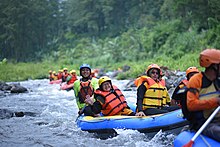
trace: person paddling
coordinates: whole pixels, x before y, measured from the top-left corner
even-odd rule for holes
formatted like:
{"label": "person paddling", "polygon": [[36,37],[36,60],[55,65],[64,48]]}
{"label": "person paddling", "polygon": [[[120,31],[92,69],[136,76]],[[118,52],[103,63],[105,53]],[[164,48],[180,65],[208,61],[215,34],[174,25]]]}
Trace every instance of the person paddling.
{"label": "person paddling", "polygon": [[[187,107],[192,116],[190,120],[191,129],[196,130],[198,130],[209,117],[215,109],[216,108],[220,105],[220,50],[214,49],[206,49],[200,53],[199,62],[200,62],[200,66],[205,68],[205,71],[199,73],[195,75],[190,79],[188,84],[187,86],[189,90],[188,89],[187,96]],[[218,112],[215,116],[213,120],[209,123],[203,131],[203,134],[208,136],[220,142],[220,112]]]}

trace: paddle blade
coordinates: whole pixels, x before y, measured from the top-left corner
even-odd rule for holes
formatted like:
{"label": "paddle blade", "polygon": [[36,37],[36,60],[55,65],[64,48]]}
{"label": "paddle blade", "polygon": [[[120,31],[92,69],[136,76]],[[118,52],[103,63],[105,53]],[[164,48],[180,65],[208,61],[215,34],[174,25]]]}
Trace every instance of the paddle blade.
{"label": "paddle blade", "polygon": [[192,147],[194,142],[195,141],[190,140],[190,142],[189,142],[182,147]]}

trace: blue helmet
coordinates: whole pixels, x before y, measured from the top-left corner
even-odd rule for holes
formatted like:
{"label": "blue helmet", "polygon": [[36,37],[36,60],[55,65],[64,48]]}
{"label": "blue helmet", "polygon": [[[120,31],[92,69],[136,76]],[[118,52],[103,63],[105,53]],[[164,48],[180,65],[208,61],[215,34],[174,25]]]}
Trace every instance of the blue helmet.
{"label": "blue helmet", "polygon": [[89,64],[83,64],[80,66],[80,70],[83,68],[89,68],[91,71],[91,68]]}
{"label": "blue helmet", "polygon": [[88,68],[90,71],[91,74],[91,68],[89,64],[82,64],[80,67],[80,74],[82,77],[81,72],[81,70],[84,68]]}

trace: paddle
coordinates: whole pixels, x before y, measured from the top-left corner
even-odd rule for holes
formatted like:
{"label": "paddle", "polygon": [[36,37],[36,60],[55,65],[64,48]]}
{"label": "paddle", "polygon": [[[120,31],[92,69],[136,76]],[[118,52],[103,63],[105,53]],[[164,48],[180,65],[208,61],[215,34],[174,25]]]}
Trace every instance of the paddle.
{"label": "paddle", "polygon": [[78,115],[75,121],[76,122],[78,118],[82,115],[86,107],[86,104],[78,113]]}
{"label": "paddle", "polygon": [[189,142],[182,147],[192,147],[193,144],[196,139],[202,132],[212,120],[218,112],[220,110],[220,106],[219,105],[216,109],[206,121],[197,132]]}

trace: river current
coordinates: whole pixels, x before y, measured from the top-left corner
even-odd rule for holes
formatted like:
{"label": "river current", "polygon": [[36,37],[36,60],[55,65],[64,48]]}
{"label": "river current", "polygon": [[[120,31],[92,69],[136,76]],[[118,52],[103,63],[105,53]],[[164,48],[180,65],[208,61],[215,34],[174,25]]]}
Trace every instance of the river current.
{"label": "river current", "polygon": [[[82,131],[77,127],[75,121],[78,115],[78,109],[75,100],[73,90],[69,91],[59,90],[59,84],[50,84],[47,79],[41,80],[29,80],[20,82],[21,86],[28,88],[28,93],[14,94],[10,94],[0,97],[0,109],[6,109],[15,112],[25,112],[25,117],[20,117],[0,118],[0,147],[85,147],[89,146],[93,147],[108,146],[112,147],[114,146],[139,147],[170,147],[175,137],[173,134],[166,134],[165,132],[159,131],[153,138],[149,138],[146,134],[133,130],[116,130],[119,135],[115,137],[103,140],[97,138],[94,134]],[[123,86],[128,83],[128,80],[114,80],[111,82],[123,90]],[[136,91],[123,91],[123,93],[128,100],[136,97]]]}

